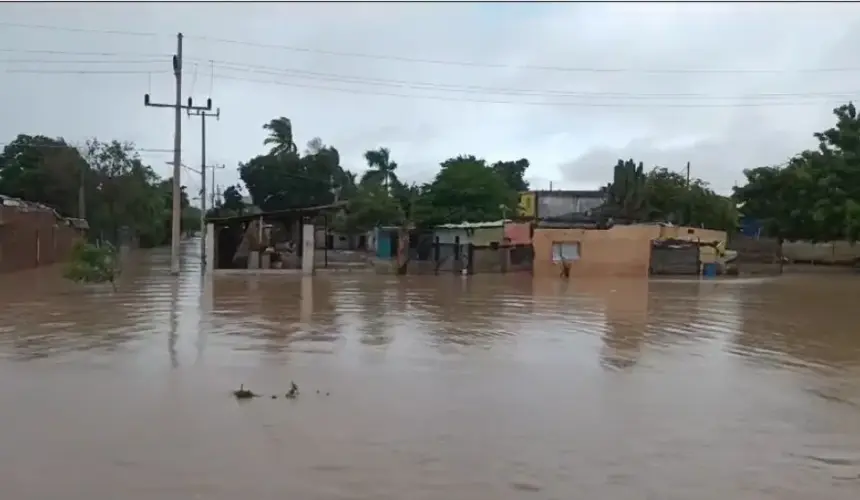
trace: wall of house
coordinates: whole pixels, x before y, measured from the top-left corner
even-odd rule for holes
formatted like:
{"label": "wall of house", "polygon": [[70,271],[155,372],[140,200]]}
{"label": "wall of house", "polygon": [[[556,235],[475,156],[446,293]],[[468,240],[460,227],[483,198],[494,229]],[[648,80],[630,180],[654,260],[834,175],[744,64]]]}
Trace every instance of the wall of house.
{"label": "wall of house", "polygon": [[438,242],[441,244],[454,244],[458,241],[461,245],[472,241],[470,237],[465,229],[446,229],[440,228],[434,230],[434,238],[438,238]]}
{"label": "wall of house", "polygon": [[377,229],[376,232],[376,258],[384,260],[392,260],[392,247],[393,243],[392,238],[392,232],[387,230]]}
{"label": "wall of house", "polygon": [[438,228],[434,230],[434,238],[437,237],[440,244],[454,244],[458,242],[462,245],[469,243],[479,246],[488,246],[494,242],[502,245],[504,238],[504,228],[500,225],[496,227],[481,227],[470,229],[460,229]]}
{"label": "wall of house", "polygon": [[510,245],[525,245],[531,243],[531,223],[506,223],[504,227],[504,237],[508,239]]}
{"label": "wall of house", "polygon": [[603,202],[603,198],[593,193],[570,191],[540,191],[536,193],[536,216],[540,218],[553,217],[559,216],[571,213],[584,213],[600,206]]}
{"label": "wall of house", "polygon": [[578,260],[570,262],[570,277],[600,277],[604,276],[647,277],[649,268],[651,241],[659,236],[660,226],[631,225],[629,226],[616,226],[607,230],[560,228],[536,228],[533,238],[534,260],[533,268],[535,276],[559,276],[563,273],[561,263],[553,262],[553,243],[579,243],[580,255]]}
{"label": "wall of house", "polygon": [[674,239],[692,241],[711,242],[716,241],[727,242],[727,233],[724,231],[700,228],[681,226],[657,226],[659,229],[659,237],[662,239]]}
{"label": "wall of house", "polygon": [[501,225],[496,227],[479,228],[475,228],[471,236],[471,244],[478,246],[488,246],[493,243],[502,244],[504,239],[504,230]]}
{"label": "wall of house", "polygon": [[74,243],[83,236],[83,232],[69,226],[64,219],[59,219],[51,210],[21,210],[16,207],[0,205],[0,272],[10,272],[38,267],[65,261],[69,258]]}

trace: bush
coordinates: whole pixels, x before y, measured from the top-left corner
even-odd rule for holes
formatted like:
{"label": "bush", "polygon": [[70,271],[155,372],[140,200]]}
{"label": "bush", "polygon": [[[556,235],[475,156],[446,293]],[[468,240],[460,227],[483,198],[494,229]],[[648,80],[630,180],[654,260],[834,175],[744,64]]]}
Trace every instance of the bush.
{"label": "bush", "polygon": [[119,274],[118,263],[116,248],[109,243],[97,244],[91,244],[80,240],[75,245],[71,254],[71,258],[64,274],[66,278],[79,283],[99,283],[110,282],[114,290],[116,290],[116,280]]}

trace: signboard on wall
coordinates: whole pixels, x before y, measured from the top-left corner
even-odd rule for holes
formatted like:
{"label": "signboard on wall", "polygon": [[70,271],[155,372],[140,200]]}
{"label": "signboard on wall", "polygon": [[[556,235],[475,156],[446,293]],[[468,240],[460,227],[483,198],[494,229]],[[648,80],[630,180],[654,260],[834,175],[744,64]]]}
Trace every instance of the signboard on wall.
{"label": "signboard on wall", "polygon": [[518,211],[518,215],[524,217],[535,217],[536,213],[535,211],[536,203],[536,196],[534,192],[521,192],[519,198]]}

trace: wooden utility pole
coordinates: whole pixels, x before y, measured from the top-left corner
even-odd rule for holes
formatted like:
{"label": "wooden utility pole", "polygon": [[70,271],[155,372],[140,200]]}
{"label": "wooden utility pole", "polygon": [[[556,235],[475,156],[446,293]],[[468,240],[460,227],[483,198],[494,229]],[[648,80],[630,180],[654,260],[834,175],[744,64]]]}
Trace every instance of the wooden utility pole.
{"label": "wooden utility pole", "polygon": [[179,263],[179,253],[181,233],[181,117],[182,110],[211,110],[211,99],[207,99],[207,107],[196,107],[192,105],[192,99],[188,98],[187,106],[183,105],[181,96],[182,86],[182,65],[183,55],[182,48],[183,34],[177,33],[177,50],[173,58],[173,67],[175,78],[175,104],[150,102],[150,94],[145,94],[144,102],[145,106],[152,107],[173,108],[175,112],[174,135],[173,181],[172,192],[172,220],[171,243],[171,262],[170,273],[177,276],[180,272]]}

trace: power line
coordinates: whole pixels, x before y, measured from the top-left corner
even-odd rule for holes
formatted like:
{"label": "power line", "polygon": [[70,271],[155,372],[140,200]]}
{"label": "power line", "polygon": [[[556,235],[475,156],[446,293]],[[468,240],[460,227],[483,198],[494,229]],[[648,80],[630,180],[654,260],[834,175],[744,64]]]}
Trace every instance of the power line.
{"label": "power line", "polygon": [[[686,99],[691,98],[711,100],[741,99],[746,101],[754,99],[811,98],[850,98],[857,95],[860,91],[804,92],[777,92],[735,95],[719,95],[700,93],[655,93],[595,92],[543,89],[504,88],[389,79],[371,78],[358,76],[327,73],[288,68],[282,68],[225,61],[209,60],[213,67],[210,77],[214,81],[214,62],[229,71],[252,71],[257,73],[316,81],[389,87],[414,90],[487,94],[491,93],[508,96],[601,98],[630,99],[638,100],[667,98],[676,99]],[[114,69],[110,70],[70,69],[10,68],[4,71],[12,73],[57,74],[116,74],[167,73],[167,70]],[[4,62],[26,63],[71,64],[107,63],[161,64],[161,60],[126,60],[122,61],[100,60],[40,60],[21,59]],[[273,83],[298,87],[307,85],[281,81],[274,82],[260,81],[262,83]],[[238,77],[229,75],[219,75],[229,79],[238,79]],[[761,105],[765,104],[745,102],[740,105]],[[420,98],[425,96],[409,94],[408,97]],[[259,81],[252,78],[242,77],[249,81]],[[579,103],[564,103],[570,105]]]}
{"label": "power line", "polygon": [[648,68],[572,67],[532,65],[516,65],[447,60],[417,58],[398,56],[338,51],[237,40],[203,36],[187,36],[191,39],[220,43],[240,45],[333,56],[393,61],[411,63],[487,68],[492,69],[519,69],[537,71],[576,72],[624,73],[680,74],[687,73],[792,73],[860,71],[860,68],[804,68],[796,69],[728,68],[713,69],[699,68],[666,68],[662,69]]}
{"label": "power line", "polygon": [[[769,94],[726,96],[683,94],[652,94],[598,93],[541,94],[537,91],[519,94],[511,93],[499,95],[533,97],[565,97],[594,99],[598,98],[610,98],[616,102],[572,101],[531,101],[461,98],[428,94],[383,92],[369,89],[336,87],[298,83],[280,80],[265,80],[218,73],[215,78],[300,88],[366,95],[458,102],[539,106],[586,107],[616,107],[719,108],[818,105],[838,99],[842,100],[858,95],[859,91]],[[28,74],[124,75],[137,74],[168,74],[169,70],[148,70],[126,69],[118,70],[26,69],[13,69],[2,70],[7,73]],[[739,99],[741,102],[719,103],[655,103],[617,102],[621,100],[681,99],[695,97],[706,99]],[[442,88],[410,86],[394,83],[395,87],[417,90],[457,92],[490,94],[489,90]],[[385,85],[384,81],[370,82],[339,80],[332,78],[333,83]],[[828,99],[815,101],[811,100],[796,102],[773,100],[778,97],[811,98]],[[743,102],[751,98],[772,99],[764,102]],[[290,76],[277,74],[273,76]],[[503,88],[495,92],[503,92]]]}
{"label": "power line", "polygon": [[[809,68],[639,68],[607,67],[577,67],[530,65],[516,65],[470,61],[461,61],[411,57],[332,50],[248,41],[206,36],[186,35],[186,38],[209,42],[288,51],[342,57],[393,61],[397,62],[495,69],[519,69],[523,70],[585,73],[630,73],[675,74],[708,73],[714,74],[765,73],[808,73],[853,72],[860,71],[859,67]],[[165,33],[143,32],[124,30],[99,29],[5,22],[0,22],[0,26],[19,28],[114,35],[154,37],[173,36]]]}
{"label": "power line", "polygon": [[[36,149],[50,148],[61,149],[78,149],[78,146],[70,144],[65,145],[55,144],[41,144],[33,146]],[[173,153],[173,149],[145,148],[134,147],[133,151],[136,152],[159,153]],[[4,147],[13,144],[8,142],[0,142],[0,147]]]}
{"label": "power line", "polygon": [[140,57],[165,58],[171,57],[170,53],[150,53],[129,51],[115,52],[91,51],[78,51],[39,49],[7,48],[0,48],[0,52],[7,53],[35,54],[50,55],[66,55],[89,56],[116,57],[120,56],[125,57],[129,57],[133,56]]}
{"label": "power line", "polygon": [[67,70],[61,69],[55,70],[25,69],[13,69],[5,69],[2,71],[6,73],[29,74],[70,74],[87,75],[91,74],[106,75],[137,74],[146,74],[171,73],[169,70],[131,70],[133,69],[125,70]]}
{"label": "power line", "polygon": [[841,97],[857,95],[860,91],[776,93],[764,93],[740,95],[719,95],[699,93],[650,93],[596,92],[541,89],[505,88],[468,85],[456,85],[444,83],[372,78],[310,71],[288,68],[280,68],[214,60],[223,69],[238,71],[251,71],[280,76],[288,76],[313,80],[333,81],[339,83],[353,83],[425,90],[451,91],[483,94],[490,93],[535,96],[588,97],[663,98],[703,98],[726,99],[758,97],[765,98],[800,97]]}
{"label": "power line", "polygon": [[784,101],[763,102],[703,103],[679,103],[605,102],[581,101],[577,102],[551,101],[522,101],[479,99],[468,99],[444,96],[421,94],[413,94],[373,91],[362,89],[303,84],[273,80],[264,80],[219,74],[216,78],[276,85],[288,87],[366,95],[395,97],[413,99],[423,99],[454,102],[540,106],[601,108],[623,107],[628,108],[726,108],[796,106],[822,105],[825,101],[788,102]]}
{"label": "power line", "polygon": [[40,29],[54,31],[60,31],[86,33],[101,34],[117,35],[140,36],[151,37],[166,36],[163,34],[148,32],[141,32],[125,30],[97,29],[48,25],[19,23],[11,22],[0,22],[0,26],[31,29]]}
{"label": "power line", "polygon": [[[857,95],[860,91],[856,90],[823,92],[767,92],[754,94],[722,95],[699,93],[645,93],[569,91],[565,90],[508,88],[447,84],[443,83],[371,78],[293,69],[282,69],[271,67],[220,61],[220,68],[230,71],[251,71],[268,75],[289,77],[313,81],[366,85],[422,90],[486,94],[490,93],[513,96],[538,97],[618,98],[629,99],[684,99],[691,98],[715,100],[724,99],[751,99],[812,98],[849,98]],[[132,69],[110,70],[67,69],[12,68],[3,71],[15,73],[56,74],[113,74],[168,73],[168,70],[138,70]],[[299,87],[306,86],[282,81],[273,82],[244,77],[219,74],[217,77],[232,79],[242,79],[264,83],[275,83]],[[114,61],[69,61],[69,63],[110,63]],[[127,63],[163,63],[153,59],[152,61],[120,61]],[[31,62],[38,63],[42,61],[19,60],[15,62]],[[62,63],[67,61],[44,61],[50,63]],[[422,97],[419,95],[410,95],[410,97]],[[213,73],[212,80],[216,77]]]}
{"label": "power line", "polygon": [[72,60],[64,59],[0,59],[0,63],[19,64],[151,64],[155,63],[164,64],[164,58],[157,59],[154,58],[150,59],[128,60],[112,59],[92,59],[84,60],[76,59]]}

